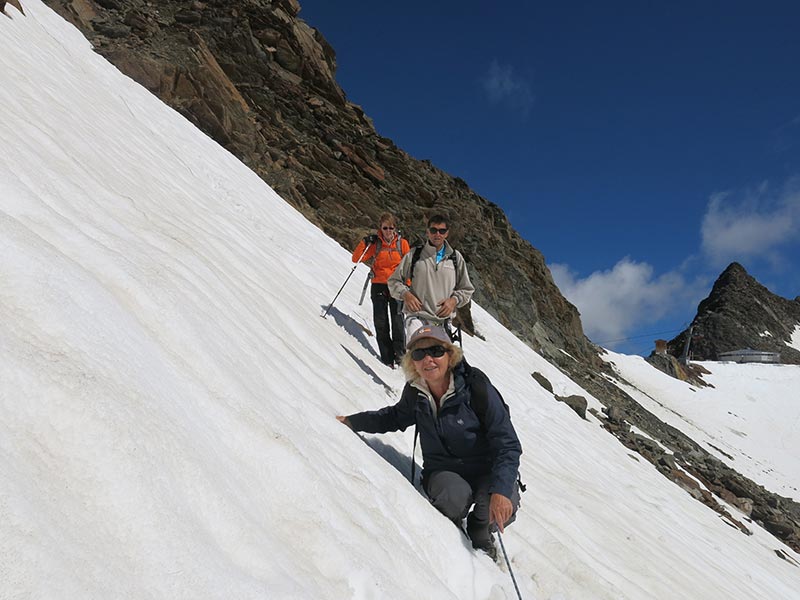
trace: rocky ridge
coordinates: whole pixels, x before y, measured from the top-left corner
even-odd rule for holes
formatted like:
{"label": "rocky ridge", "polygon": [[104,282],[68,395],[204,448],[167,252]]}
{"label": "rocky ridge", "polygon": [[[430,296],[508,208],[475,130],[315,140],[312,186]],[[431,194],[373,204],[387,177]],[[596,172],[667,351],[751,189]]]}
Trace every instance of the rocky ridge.
{"label": "rocky ridge", "polygon": [[[800,364],[800,351],[787,345],[800,321],[800,297],[790,300],[778,296],[759,283],[738,263],[734,262],[723,271],[715,283],[708,297],[699,304],[697,313],[691,325],[692,335],[690,353],[693,360],[717,360],[720,353],[748,348],[764,351],[780,353],[782,364]],[[671,355],[678,357],[682,354],[689,332],[689,328],[668,342],[668,350]]]}

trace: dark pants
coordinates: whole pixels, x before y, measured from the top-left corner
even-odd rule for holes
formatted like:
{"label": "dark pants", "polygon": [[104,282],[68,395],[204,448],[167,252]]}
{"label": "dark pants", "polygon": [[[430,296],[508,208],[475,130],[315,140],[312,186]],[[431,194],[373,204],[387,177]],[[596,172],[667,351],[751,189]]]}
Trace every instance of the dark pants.
{"label": "dark pants", "polygon": [[[483,476],[470,483],[457,474],[449,471],[436,471],[426,478],[425,489],[432,503],[436,508],[460,527],[462,518],[467,518],[467,533],[474,548],[484,548],[490,544],[491,536],[489,525],[489,510],[490,496],[488,491],[492,476]],[[513,523],[520,501],[519,490],[515,486],[511,499],[513,510],[512,516],[504,526]],[[471,512],[467,511],[474,502],[474,507]]]}
{"label": "dark pants", "polygon": [[390,365],[401,358],[404,352],[404,340],[403,317],[399,310],[397,301],[390,296],[387,284],[373,283],[371,287],[371,298],[373,306],[373,316],[380,356],[381,361],[385,364]]}

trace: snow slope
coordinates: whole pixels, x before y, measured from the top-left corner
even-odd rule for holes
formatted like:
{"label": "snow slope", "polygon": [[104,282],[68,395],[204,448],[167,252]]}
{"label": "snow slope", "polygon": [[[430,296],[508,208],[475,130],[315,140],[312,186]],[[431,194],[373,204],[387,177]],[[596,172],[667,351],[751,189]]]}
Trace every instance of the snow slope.
{"label": "snow slope", "polygon": [[795,328],[792,334],[790,342],[786,345],[797,350],[800,351],[800,323]]}
{"label": "snow slope", "polygon": [[757,483],[778,494],[800,501],[800,464],[795,453],[800,446],[800,365],[742,364],[709,361],[697,363],[712,373],[702,378],[714,387],[699,388],[673,378],[654,368],[641,357],[624,355],[608,352],[604,357],[630,385],[618,384],[644,407],[665,422],[682,431],[722,461]]}
{"label": "snow slope", "polygon": [[[357,306],[360,284],[351,282],[327,320],[318,316],[351,269],[348,252],[322,234],[237,160],[94,53],[80,34],[37,0],[27,1],[25,18],[8,6],[12,18],[0,18],[0,316],[0,598],[49,598],[498,599],[515,597],[509,576],[483,556],[475,556],[460,535],[406,480],[412,432],[360,438],[334,420],[335,414],[379,407],[398,398],[401,375],[379,364],[373,339],[363,332],[370,308]],[[529,485],[519,517],[504,537],[524,598],[638,599],[643,598],[793,598],[800,587],[800,570],[774,555],[780,544],[762,530],[746,537],[628,452],[592,419],[584,422],[532,380],[531,371],[544,373],[560,394],[585,393],[476,306],[474,319],[488,341],[465,340],[465,353],[496,380],[511,408],[524,449],[522,475]],[[360,266],[353,280],[362,282],[366,271]]]}

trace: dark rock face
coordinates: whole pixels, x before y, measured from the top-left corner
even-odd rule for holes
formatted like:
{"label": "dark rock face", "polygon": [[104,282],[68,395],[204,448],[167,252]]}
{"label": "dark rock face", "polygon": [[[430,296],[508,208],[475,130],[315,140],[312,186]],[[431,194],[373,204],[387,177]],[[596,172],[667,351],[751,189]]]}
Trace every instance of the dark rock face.
{"label": "dark rock face", "polygon": [[301,8],[296,0],[227,0],[147,2],[143,0],[48,0],[48,4],[77,26],[107,59],[178,111],[248,165],[305,216],[348,249],[375,227],[378,216],[386,210],[394,212],[411,243],[423,238],[425,216],[442,211],[453,218],[450,240],[465,256],[476,291],[475,298],[512,331],[555,362],[569,361],[560,348],[582,363],[597,364],[596,350],[584,335],[577,310],[559,292],[541,254],[513,230],[501,208],[472,192],[464,181],[442,172],[427,161],[415,160],[378,132],[360,107],[349,102],[335,80],[335,52],[320,33],[296,17]]}
{"label": "dark rock face", "polygon": [[[690,345],[692,358],[696,360],[717,360],[720,353],[748,348],[764,351],[779,352],[783,363],[800,364],[800,351],[786,345],[800,321],[800,303],[775,295],[749,275],[741,265],[734,262],[726,268],[716,281],[709,296],[699,304],[697,314],[693,322],[693,338]],[[668,343],[669,352],[674,356],[681,356],[688,334],[687,329]]]}

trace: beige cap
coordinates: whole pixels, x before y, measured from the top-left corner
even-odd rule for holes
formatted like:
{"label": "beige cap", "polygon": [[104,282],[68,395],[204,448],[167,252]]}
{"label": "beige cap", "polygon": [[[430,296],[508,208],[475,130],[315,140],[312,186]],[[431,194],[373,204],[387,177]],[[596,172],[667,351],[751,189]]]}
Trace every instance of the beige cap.
{"label": "beige cap", "polygon": [[449,336],[443,327],[439,326],[435,326],[425,325],[414,332],[406,343],[406,348],[409,349],[420,340],[429,338],[448,344],[452,343]]}

